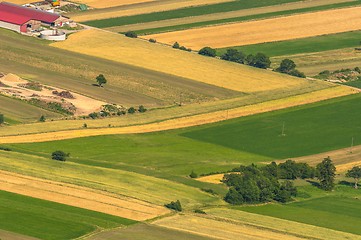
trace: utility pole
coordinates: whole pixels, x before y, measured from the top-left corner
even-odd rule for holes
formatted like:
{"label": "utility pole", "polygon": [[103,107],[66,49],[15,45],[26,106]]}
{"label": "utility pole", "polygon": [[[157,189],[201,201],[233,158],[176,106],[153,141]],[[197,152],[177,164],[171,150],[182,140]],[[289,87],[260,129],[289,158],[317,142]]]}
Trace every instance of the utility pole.
{"label": "utility pole", "polygon": [[285,122],[283,122],[282,131],[282,132],[281,136],[285,136]]}
{"label": "utility pole", "polygon": [[350,153],[353,153],[354,137],[352,137],[350,151]]}

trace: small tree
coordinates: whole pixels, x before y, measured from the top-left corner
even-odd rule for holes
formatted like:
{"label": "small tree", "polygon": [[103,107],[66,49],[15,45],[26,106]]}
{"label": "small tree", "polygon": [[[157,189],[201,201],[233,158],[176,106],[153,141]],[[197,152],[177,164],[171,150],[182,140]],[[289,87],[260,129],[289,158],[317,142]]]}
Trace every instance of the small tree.
{"label": "small tree", "polygon": [[142,113],[146,112],[148,110],[142,105],[140,105],[138,109],[139,112]]}
{"label": "small tree", "polygon": [[40,122],[45,122],[46,120],[45,116],[43,114],[39,119]]}
{"label": "small tree", "polygon": [[284,59],[280,64],[280,66],[275,70],[282,73],[287,73],[287,74],[289,73],[296,68],[296,64],[292,60],[288,59]]}
{"label": "small tree", "polygon": [[318,164],[316,168],[317,172],[317,177],[320,181],[320,188],[324,190],[329,191],[333,189],[335,184],[334,183],[336,169],[330,157],[326,157],[322,162]]}
{"label": "small tree", "polygon": [[346,177],[354,178],[355,182],[354,188],[357,189],[358,189],[358,183],[361,177],[361,167],[356,166],[354,167],[346,173]]}
{"label": "small tree", "polygon": [[216,50],[210,47],[205,47],[201,49],[200,49],[198,53],[201,55],[213,57],[217,56],[216,55]]}
{"label": "small tree", "polygon": [[192,178],[197,178],[198,176],[199,175],[192,170],[191,174],[189,176]]}
{"label": "small tree", "polygon": [[66,161],[66,157],[67,157],[71,154],[67,154],[64,152],[59,150],[52,153],[52,159],[60,161]]}
{"label": "small tree", "polygon": [[4,115],[0,113],[0,125],[2,125],[5,121]]}
{"label": "small tree", "polygon": [[158,42],[156,40],[156,39],[151,38],[150,40],[149,38],[149,42],[154,43]]}
{"label": "small tree", "polygon": [[249,65],[259,68],[266,69],[270,67],[271,63],[269,57],[262,53],[258,53],[251,59],[251,63],[250,61]]}
{"label": "small tree", "polygon": [[138,37],[136,32],[132,31],[127,31],[125,34],[125,36],[132,38],[137,38]]}
{"label": "small tree", "polygon": [[128,110],[129,115],[130,114],[134,114],[136,111],[134,107],[130,107]]}
{"label": "small tree", "polygon": [[176,49],[179,49],[180,48],[180,44],[177,42],[175,42],[172,47]]}
{"label": "small tree", "polygon": [[166,206],[167,208],[175,210],[180,212],[182,211],[182,207],[180,202],[178,199],[176,202],[172,201],[171,203],[167,204],[165,204],[165,208]]}
{"label": "small tree", "polygon": [[107,81],[103,74],[99,74],[96,78],[96,80],[98,84],[99,87],[103,86],[102,85],[107,83]]}

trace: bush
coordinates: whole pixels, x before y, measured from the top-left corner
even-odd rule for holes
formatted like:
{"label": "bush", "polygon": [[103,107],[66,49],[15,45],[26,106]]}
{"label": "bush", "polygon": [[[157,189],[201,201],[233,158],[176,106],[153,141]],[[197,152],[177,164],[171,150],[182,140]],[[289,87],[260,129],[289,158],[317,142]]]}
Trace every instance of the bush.
{"label": "bush", "polygon": [[156,40],[151,38],[150,40],[149,38],[149,42],[154,43],[158,42]]}
{"label": "bush", "polygon": [[98,113],[94,112],[95,113],[90,113],[88,116],[93,119],[99,118],[98,117]]}
{"label": "bush", "polygon": [[295,69],[293,70],[290,72],[289,71],[289,75],[296,76],[294,77],[306,78],[306,75],[302,72],[299,71]]}
{"label": "bush", "polygon": [[271,63],[269,57],[262,53],[257,53],[255,56],[251,55],[247,56],[246,60],[247,58],[248,65],[259,68],[266,69],[270,67]]}
{"label": "bush", "polygon": [[6,147],[1,147],[0,145],[0,150],[3,151],[12,151],[10,148]]}
{"label": "bush", "polygon": [[205,214],[207,213],[202,210],[198,209],[197,209],[193,211],[196,213],[201,214]]}
{"label": "bush", "polygon": [[53,160],[64,161],[66,161],[66,157],[69,157],[70,154],[69,153],[67,154],[64,152],[59,150],[54,152],[53,151],[52,156],[51,154]]}
{"label": "bush", "polygon": [[239,63],[243,64],[245,61],[245,55],[241,52],[240,52],[236,49],[227,49],[226,53],[224,53],[221,57],[222,60],[224,60]]}
{"label": "bush", "polygon": [[125,36],[132,38],[136,38],[139,36],[133,31],[129,31],[125,33]]}
{"label": "bush", "polygon": [[189,177],[193,178],[197,178],[198,177],[198,173],[197,175],[193,170],[189,176]]}
{"label": "bush", "polygon": [[46,120],[45,116],[43,114],[39,119],[40,122],[45,122]]}
{"label": "bush", "polygon": [[215,57],[216,55],[216,50],[210,47],[205,47],[201,49],[201,51],[200,49],[198,53],[201,55],[212,57]]}
{"label": "bush", "polygon": [[217,195],[217,193],[212,189],[201,188],[202,191],[209,193],[213,195]]}
{"label": "bush", "polygon": [[176,49],[179,49],[180,47],[179,43],[177,42],[175,42],[172,47]]}
{"label": "bush", "polygon": [[88,126],[85,122],[83,125],[83,128],[87,128]]}
{"label": "bush", "polygon": [[171,203],[163,205],[166,207],[173,210],[181,212],[182,211],[182,207],[180,202],[178,199],[176,202],[172,201]]}
{"label": "bush", "polygon": [[130,107],[128,110],[129,115],[130,114],[134,114],[136,111],[137,110],[133,107]]}
{"label": "bush", "polygon": [[140,105],[138,109],[139,112],[142,113],[146,112],[148,110],[142,105]]}
{"label": "bush", "polygon": [[5,119],[3,114],[0,113],[0,125],[4,123]]}

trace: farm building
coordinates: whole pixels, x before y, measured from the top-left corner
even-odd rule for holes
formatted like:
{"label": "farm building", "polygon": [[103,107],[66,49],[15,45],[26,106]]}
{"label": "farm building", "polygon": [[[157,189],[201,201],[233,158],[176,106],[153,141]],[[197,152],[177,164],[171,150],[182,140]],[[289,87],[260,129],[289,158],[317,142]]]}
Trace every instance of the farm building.
{"label": "farm building", "polygon": [[51,13],[22,6],[6,2],[0,2],[0,27],[16,31],[20,33],[25,33],[29,30],[35,30],[39,29],[41,25],[50,26],[61,26],[64,18],[57,14]]}

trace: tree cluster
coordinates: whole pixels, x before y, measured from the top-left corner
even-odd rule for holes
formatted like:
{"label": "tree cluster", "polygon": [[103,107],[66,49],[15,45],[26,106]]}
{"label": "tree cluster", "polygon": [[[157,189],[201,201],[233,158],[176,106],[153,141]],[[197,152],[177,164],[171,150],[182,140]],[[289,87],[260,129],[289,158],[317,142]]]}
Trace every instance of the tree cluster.
{"label": "tree cluster", "polygon": [[293,182],[287,180],[280,182],[276,176],[278,174],[269,169],[260,168],[253,164],[248,166],[242,166],[239,168],[240,172],[239,174],[228,174],[224,176],[223,182],[230,188],[224,199],[228,202],[232,204],[255,203],[261,203],[273,201],[276,201],[284,203],[292,200],[292,197],[297,196],[297,189],[293,186]]}
{"label": "tree cluster", "polygon": [[56,150],[58,151],[54,151],[51,156],[52,156],[53,161],[54,160],[61,161],[66,161],[66,158],[70,156],[70,154],[68,153],[62,152],[64,151]]}
{"label": "tree cluster", "polygon": [[186,46],[182,46],[177,42],[175,42],[172,47],[175,49],[177,49],[190,52],[193,50],[189,48],[184,47]]}
{"label": "tree cluster", "polygon": [[256,55],[252,55],[252,54],[246,56],[243,52],[239,51],[236,49],[227,49],[226,53],[224,53],[221,57],[221,59],[228,61],[244,64],[255,67],[265,69],[269,68],[271,64],[269,57],[262,53],[257,53]]}
{"label": "tree cluster", "polygon": [[127,31],[125,34],[125,36],[132,38],[137,38],[138,36],[136,32],[132,31]]}
{"label": "tree cluster", "polygon": [[173,200],[171,203],[163,205],[166,207],[173,210],[180,212],[182,211],[182,207],[180,201],[178,200],[174,202]]}
{"label": "tree cluster", "polygon": [[288,59],[284,59],[280,64],[280,65],[275,71],[286,74],[291,75],[297,77],[304,78],[306,77],[304,73],[301,72],[296,69],[296,65],[293,60]]}
{"label": "tree cluster", "polygon": [[346,177],[354,178],[355,181],[354,186],[355,189],[358,189],[358,183],[361,177],[361,167],[357,166],[356,166],[346,172]]}

